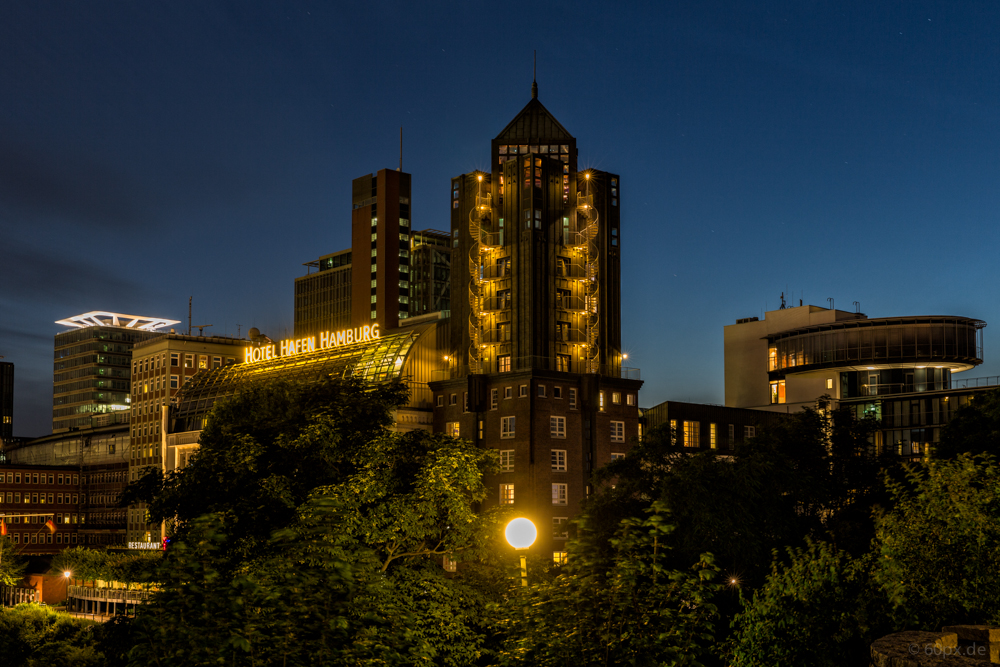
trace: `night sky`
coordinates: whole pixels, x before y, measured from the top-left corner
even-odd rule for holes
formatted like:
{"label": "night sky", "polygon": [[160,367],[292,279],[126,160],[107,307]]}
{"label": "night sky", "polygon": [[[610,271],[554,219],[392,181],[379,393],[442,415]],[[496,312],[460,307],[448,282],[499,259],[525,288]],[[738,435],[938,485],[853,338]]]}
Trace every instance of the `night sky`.
{"label": "night sky", "polygon": [[96,309],[187,320],[187,297],[194,295],[194,324],[214,324],[206,333],[234,335],[254,325],[275,338],[293,331],[293,278],[306,273],[302,263],[349,246],[351,179],[398,164],[398,127],[404,126],[404,170],[413,174],[413,229],[448,229],[450,176],[488,167],[490,141],[530,99],[533,49],[537,49],[539,98],[578,140],[580,165],[617,172],[622,176],[623,341],[645,382],[639,403],[647,407],[666,400],[723,402],[723,326],[778,306],[780,292],[815,305],[854,310],[854,300],[871,317],[928,314],[964,315],[985,320],[985,364],[964,376],[1000,375],[1000,307],[997,299],[1000,186],[1000,2],[705,2],[665,3],[433,3],[3,2],[0,11],[0,353],[16,365],[15,436],[50,433],[54,320]]}

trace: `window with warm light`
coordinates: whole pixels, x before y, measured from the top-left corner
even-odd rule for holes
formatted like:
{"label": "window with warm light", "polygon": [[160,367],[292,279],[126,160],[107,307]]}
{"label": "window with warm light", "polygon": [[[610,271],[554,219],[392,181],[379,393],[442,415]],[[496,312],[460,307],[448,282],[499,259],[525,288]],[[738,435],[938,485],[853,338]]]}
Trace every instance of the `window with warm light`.
{"label": "window with warm light", "polygon": [[784,379],[779,381],[774,381],[770,382],[770,399],[772,404],[785,404],[785,383]]}
{"label": "window with warm light", "polygon": [[452,422],[447,422],[445,431],[447,435],[458,438],[460,435],[460,422],[454,421]]}
{"label": "window with warm light", "polygon": [[500,484],[499,494],[499,500],[500,504],[514,504],[514,484]]}
{"label": "window with warm light", "polygon": [[612,403],[615,404],[620,404],[621,402],[621,393],[619,392],[612,392]]}
{"label": "window with warm light", "polygon": [[562,565],[566,564],[568,557],[568,552],[564,551],[553,551],[553,560],[554,564],[558,565]]}
{"label": "window with warm light", "polygon": [[710,423],[710,449],[717,449],[717,425],[714,423]]}
{"label": "window with warm light", "polygon": [[684,447],[700,447],[700,422],[694,421],[683,421],[683,443]]}

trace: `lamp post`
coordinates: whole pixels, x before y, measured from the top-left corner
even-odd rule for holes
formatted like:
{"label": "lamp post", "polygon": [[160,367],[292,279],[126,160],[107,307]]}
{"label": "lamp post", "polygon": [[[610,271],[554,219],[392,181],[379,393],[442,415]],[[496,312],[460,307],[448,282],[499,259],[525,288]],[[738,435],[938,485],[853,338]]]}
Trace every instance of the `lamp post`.
{"label": "lamp post", "polygon": [[[523,551],[529,548],[534,542],[537,536],[537,531],[535,525],[528,519],[523,517],[514,519],[507,524],[505,531],[505,537],[508,542],[515,550]],[[527,586],[527,575],[526,556],[521,553],[520,560],[522,586]]]}

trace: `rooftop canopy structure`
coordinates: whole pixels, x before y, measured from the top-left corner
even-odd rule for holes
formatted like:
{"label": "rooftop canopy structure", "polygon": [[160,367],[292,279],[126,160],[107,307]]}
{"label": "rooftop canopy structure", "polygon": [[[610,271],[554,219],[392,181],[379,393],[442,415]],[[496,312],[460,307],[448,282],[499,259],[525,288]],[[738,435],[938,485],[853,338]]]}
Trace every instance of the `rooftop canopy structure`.
{"label": "rooftop canopy structure", "polygon": [[83,328],[95,326],[109,326],[127,328],[148,331],[153,331],[168,326],[177,324],[181,321],[167,319],[116,313],[104,311],[92,311],[57,321],[54,323],[75,328]]}

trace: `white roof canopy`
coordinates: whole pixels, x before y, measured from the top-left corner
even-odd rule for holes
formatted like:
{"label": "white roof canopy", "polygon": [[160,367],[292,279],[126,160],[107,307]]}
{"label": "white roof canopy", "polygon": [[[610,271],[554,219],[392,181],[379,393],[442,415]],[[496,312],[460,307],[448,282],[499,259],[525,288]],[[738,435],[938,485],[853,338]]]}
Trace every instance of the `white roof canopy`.
{"label": "white roof canopy", "polygon": [[58,321],[54,323],[76,328],[84,328],[92,326],[110,326],[149,331],[154,331],[160,328],[176,324],[181,321],[168,319],[115,313],[104,311],[93,311]]}

